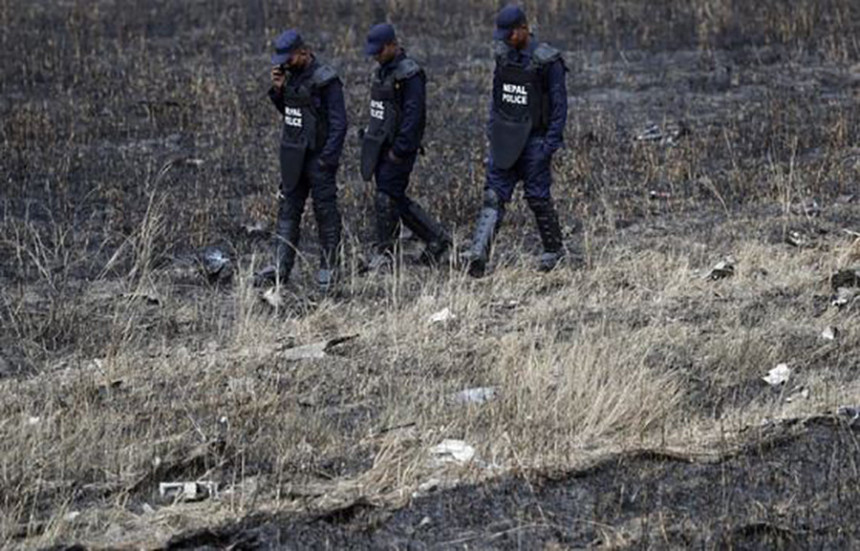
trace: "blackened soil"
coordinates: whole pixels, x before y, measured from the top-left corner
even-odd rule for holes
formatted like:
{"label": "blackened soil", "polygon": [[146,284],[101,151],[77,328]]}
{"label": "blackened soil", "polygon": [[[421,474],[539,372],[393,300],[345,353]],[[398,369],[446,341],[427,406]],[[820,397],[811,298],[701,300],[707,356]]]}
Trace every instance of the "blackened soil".
{"label": "blackened soil", "polygon": [[465,486],[415,499],[409,506],[395,511],[376,508],[363,501],[326,514],[270,517],[254,516],[238,524],[177,537],[168,544],[167,549],[214,548],[375,548],[418,549],[445,547],[478,549],[501,548],[568,548],[601,545],[638,548],[826,549],[851,548],[860,543],[860,473],[860,426],[852,428],[836,420],[825,417],[763,429],[751,438],[752,444],[711,461],[654,452],[636,452],[621,455],[582,471],[528,477],[508,477],[483,485]]}

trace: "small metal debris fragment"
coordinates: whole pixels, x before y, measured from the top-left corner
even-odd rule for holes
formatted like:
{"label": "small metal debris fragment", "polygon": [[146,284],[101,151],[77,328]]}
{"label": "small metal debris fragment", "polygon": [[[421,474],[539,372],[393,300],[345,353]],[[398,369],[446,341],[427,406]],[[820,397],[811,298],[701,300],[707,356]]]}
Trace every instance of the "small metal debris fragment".
{"label": "small metal debris fragment", "polygon": [[735,260],[731,257],[727,257],[726,259],[717,263],[707,275],[706,279],[713,281],[724,279],[735,275]]}
{"label": "small metal debris fragment", "polygon": [[228,255],[218,248],[214,247],[207,247],[201,255],[201,263],[204,274],[210,283],[226,282],[232,278],[233,272],[232,263]]}
{"label": "small metal debris fragment", "polygon": [[775,387],[784,384],[789,378],[791,374],[791,370],[786,363],[782,363],[769,371],[767,376],[761,378],[770,385]]}
{"label": "small metal debris fragment", "polygon": [[795,247],[799,248],[809,245],[809,240],[805,235],[798,231],[793,230],[788,232],[785,239],[786,243]]}
{"label": "small metal debris fragment", "polygon": [[281,359],[288,361],[296,361],[304,359],[321,359],[326,357],[331,349],[340,344],[356,339],[359,335],[350,335],[327,340],[286,349],[281,354]]}
{"label": "small metal debris fragment", "polygon": [[463,404],[483,404],[492,400],[496,397],[496,389],[493,387],[480,387],[462,390],[453,395],[453,399],[457,402]]}
{"label": "small metal debris fragment", "polygon": [[182,482],[160,483],[159,488],[160,496],[165,499],[180,500],[189,502],[200,501],[217,495],[218,483],[211,481],[201,481],[197,482]]}
{"label": "small metal debris fragment", "polygon": [[663,191],[651,190],[649,193],[649,198],[652,200],[668,200],[672,198],[671,193]]}
{"label": "small metal debris fragment", "polygon": [[662,129],[657,123],[651,123],[633,139],[636,141],[643,142],[656,142],[662,145],[674,145],[678,142],[680,138],[691,134],[689,128],[682,122],[676,123],[668,123]]}
{"label": "small metal debris fragment", "polygon": [[845,287],[840,287],[836,292],[831,299],[831,304],[839,309],[843,308],[853,301],[857,294],[857,290]]}

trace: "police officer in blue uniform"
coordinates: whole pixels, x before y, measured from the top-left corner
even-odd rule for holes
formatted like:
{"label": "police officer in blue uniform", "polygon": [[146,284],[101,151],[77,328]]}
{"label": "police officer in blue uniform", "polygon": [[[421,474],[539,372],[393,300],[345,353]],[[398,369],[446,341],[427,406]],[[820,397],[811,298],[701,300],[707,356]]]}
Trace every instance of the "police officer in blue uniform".
{"label": "police officer in blue uniform", "polygon": [[490,147],[489,162],[482,206],[475,230],[471,248],[464,255],[471,276],[481,278],[485,273],[493,238],[500,225],[516,184],[523,180],[525,198],[534,215],[544,250],[537,268],[542,271],[551,271],[565,255],[561,230],[550,192],[552,155],[563,145],[563,134],[567,116],[566,68],[560,51],[546,44],[538,43],[530,32],[525,13],[519,6],[508,6],[498,13],[494,35],[496,63],[493,80],[493,93],[487,130]]}
{"label": "police officer in blue uniform", "polygon": [[375,178],[376,243],[370,269],[378,269],[391,263],[400,221],[426,244],[420,259],[426,264],[437,264],[443,257],[452,242],[446,230],[406,194],[410,176],[420,149],[426,125],[426,79],[424,71],[414,59],[410,58],[398,43],[394,29],[391,25],[382,23],[372,27],[367,36],[364,53],[375,58],[379,65],[372,78],[368,125],[362,137],[361,173],[365,182]]}
{"label": "police officer in blue uniform", "polygon": [[300,239],[301,220],[307,198],[311,195],[318,229],[321,253],[317,282],[323,293],[331,290],[336,277],[337,258],[341,235],[341,218],[337,204],[336,175],[347,129],[347,119],[342,84],[335,69],[317,59],[295,29],[284,31],[274,42],[275,52],[272,56],[270,99],[283,119],[283,129],[280,144],[281,185],[275,243],[275,264],[258,273],[258,283],[284,281],[288,278],[293,267]]}

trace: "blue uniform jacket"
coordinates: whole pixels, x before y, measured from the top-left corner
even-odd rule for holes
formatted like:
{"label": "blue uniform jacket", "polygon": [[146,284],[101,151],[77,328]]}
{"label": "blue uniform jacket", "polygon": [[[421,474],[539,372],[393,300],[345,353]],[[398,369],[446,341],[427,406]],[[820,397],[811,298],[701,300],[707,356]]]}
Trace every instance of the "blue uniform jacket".
{"label": "blue uniform jacket", "polygon": [[[323,87],[315,90],[313,94],[315,107],[321,112],[326,114],[328,127],[327,139],[319,156],[322,163],[328,166],[337,166],[342,152],[348,125],[342,84],[340,79],[335,79]],[[297,89],[310,78],[318,66],[318,62],[315,58],[310,65],[301,71],[290,71],[286,85]],[[279,112],[283,115],[284,110],[283,95],[282,91],[272,88],[269,92],[269,96]]]}

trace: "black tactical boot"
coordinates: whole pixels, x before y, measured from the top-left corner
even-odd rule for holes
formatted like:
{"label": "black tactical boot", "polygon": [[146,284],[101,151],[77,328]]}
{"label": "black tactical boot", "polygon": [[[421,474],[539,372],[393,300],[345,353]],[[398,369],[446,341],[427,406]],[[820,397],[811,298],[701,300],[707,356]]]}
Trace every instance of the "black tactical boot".
{"label": "black tactical boot", "polygon": [[255,274],[254,285],[261,286],[287,282],[293,267],[300,239],[300,231],[303,206],[293,205],[282,199],[280,203],[276,231],[273,246],[275,253],[275,261],[273,265],[267,266]]}
{"label": "black tactical boot", "polygon": [[368,266],[369,271],[378,271],[386,269],[392,266],[394,262],[394,252],[398,229],[399,216],[396,203],[390,195],[377,191],[375,196],[376,232],[376,240],[372,257]]}
{"label": "black tactical boot", "polygon": [[420,262],[425,265],[434,266],[439,264],[444,258],[451,244],[451,239],[446,230],[415,202],[409,200],[406,208],[400,211],[400,218],[406,226],[425,243],[425,248],[422,252]]}
{"label": "black tactical boot", "polygon": [[470,249],[463,254],[462,258],[468,265],[468,271],[470,276],[478,278],[485,274],[494,236],[501,223],[503,212],[503,204],[495,191],[488,189],[484,192],[483,205],[481,209]]}
{"label": "black tactical boot", "polygon": [[320,250],[320,267],[317,273],[317,283],[321,292],[329,294],[336,282],[338,262],[338,253],[341,235],[341,218],[336,204],[333,200],[320,203],[314,202],[314,210],[319,232]]}
{"label": "black tactical boot", "polygon": [[533,212],[544,249],[538,265],[538,270],[542,272],[548,272],[554,269],[564,256],[564,248],[561,229],[559,223],[557,214],[551,199],[529,198],[527,203]]}

